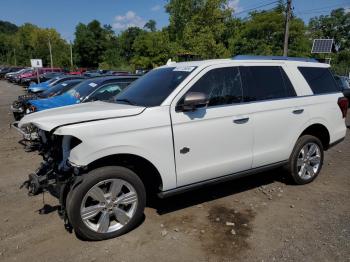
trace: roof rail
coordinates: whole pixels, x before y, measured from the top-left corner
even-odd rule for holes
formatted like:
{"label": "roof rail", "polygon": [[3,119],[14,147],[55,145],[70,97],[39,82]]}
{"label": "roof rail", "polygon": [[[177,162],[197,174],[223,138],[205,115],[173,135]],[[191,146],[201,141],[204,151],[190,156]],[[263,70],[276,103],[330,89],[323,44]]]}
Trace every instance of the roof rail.
{"label": "roof rail", "polygon": [[231,58],[234,60],[282,60],[291,61],[310,62],[318,62],[316,59],[312,58],[293,57],[277,56],[263,56],[245,55],[238,55]]}

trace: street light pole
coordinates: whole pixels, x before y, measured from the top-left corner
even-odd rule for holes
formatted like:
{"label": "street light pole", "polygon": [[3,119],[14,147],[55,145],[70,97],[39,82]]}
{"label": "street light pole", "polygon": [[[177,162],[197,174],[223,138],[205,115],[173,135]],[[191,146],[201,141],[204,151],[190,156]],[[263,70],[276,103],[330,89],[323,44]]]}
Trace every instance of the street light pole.
{"label": "street light pole", "polygon": [[73,58],[72,47],[72,43],[70,40],[70,55],[71,69],[73,69]]}
{"label": "street light pole", "polygon": [[52,72],[53,67],[53,63],[52,52],[51,41],[50,43],[50,38],[49,36],[48,43],[49,47],[50,57],[51,70]]}
{"label": "street light pole", "polygon": [[285,25],[284,45],[283,56],[287,56],[288,54],[288,50],[289,32],[289,24],[291,16],[291,8],[292,0],[287,0],[286,20]]}

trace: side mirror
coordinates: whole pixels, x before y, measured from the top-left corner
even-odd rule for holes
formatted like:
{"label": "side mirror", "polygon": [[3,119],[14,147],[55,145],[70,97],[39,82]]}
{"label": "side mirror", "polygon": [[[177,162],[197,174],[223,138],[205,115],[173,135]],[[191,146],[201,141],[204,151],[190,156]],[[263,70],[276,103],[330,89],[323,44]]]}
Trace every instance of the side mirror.
{"label": "side mirror", "polygon": [[208,98],[207,97],[204,93],[198,92],[190,92],[185,95],[185,96],[182,104],[180,104],[176,107],[176,111],[188,112],[189,111],[194,111],[198,108],[207,106],[208,102]]}

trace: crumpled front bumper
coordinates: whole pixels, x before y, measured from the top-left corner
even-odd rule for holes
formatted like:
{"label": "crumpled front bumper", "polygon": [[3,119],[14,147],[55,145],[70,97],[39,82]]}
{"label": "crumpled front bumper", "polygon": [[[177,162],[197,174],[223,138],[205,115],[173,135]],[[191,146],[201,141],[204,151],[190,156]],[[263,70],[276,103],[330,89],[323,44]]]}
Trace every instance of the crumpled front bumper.
{"label": "crumpled front bumper", "polygon": [[11,124],[11,127],[18,131],[23,137],[24,140],[30,141],[34,141],[39,139],[39,135],[38,132],[28,132],[25,130],[18,127],[18,125],[19,121],[16,121]]}
{"label": "crumpled front bumper", "polygon": [[11,106],[10,108],[12,112],[20,113],[24,113],[24,111],[23,107],[21,107],[17,108],[12,105]]}

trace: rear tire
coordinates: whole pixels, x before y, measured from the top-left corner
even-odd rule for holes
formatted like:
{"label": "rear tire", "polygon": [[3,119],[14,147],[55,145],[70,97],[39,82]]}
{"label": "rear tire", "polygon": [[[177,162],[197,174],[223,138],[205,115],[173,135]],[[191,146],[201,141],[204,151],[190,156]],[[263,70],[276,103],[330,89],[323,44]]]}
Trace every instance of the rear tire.
{"label": "rear tire", "polygon": [[295,183],[301,185],[309,183],[313,181],[317,177],[320,172],[322,168],[324,157],[324,151],[323,146],[320,140],[316,137],[309,135],[304,135],[298,139],[291,155],[289,161],[288,169]]}
{"label": "rear tire", "polygon": [[106,166],[91,171],[83,177],[83,181],[70,191],[67,197],[67,202],[66,206],[68,218],[75,232],[81,239],[88,240],[103,240],[113,238],[125,234],[134,228],[142,219],[146,201],[146,192],[143,184],[140,178],[131,170],[120,166]]}

